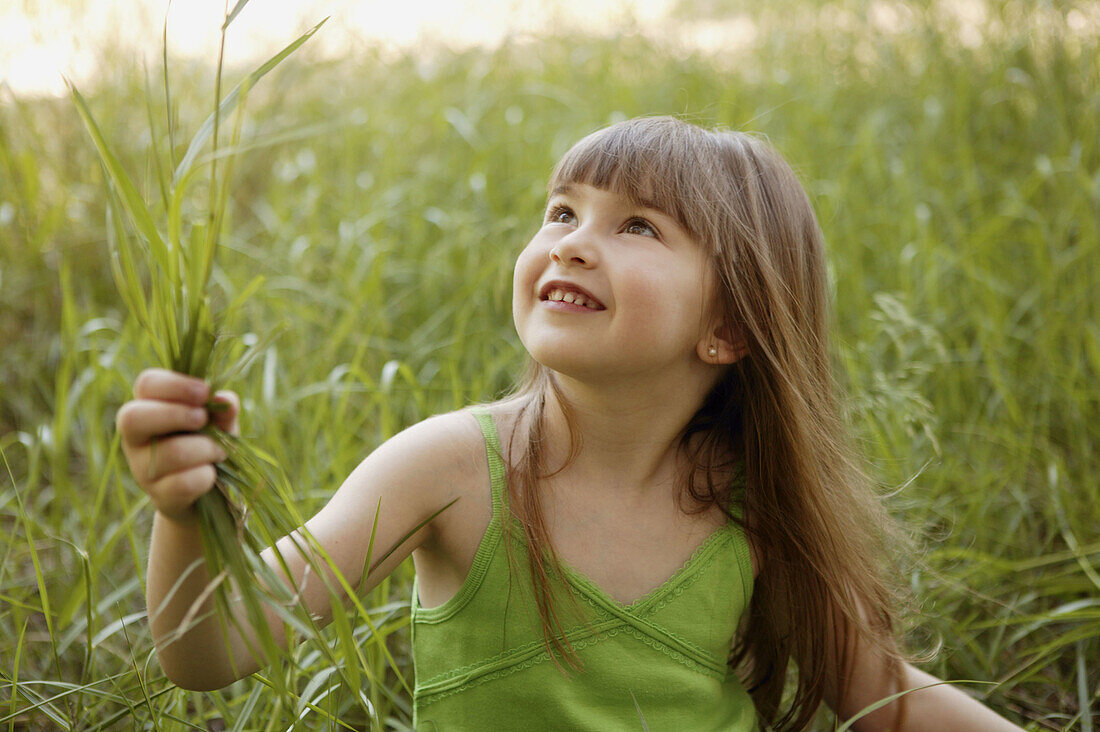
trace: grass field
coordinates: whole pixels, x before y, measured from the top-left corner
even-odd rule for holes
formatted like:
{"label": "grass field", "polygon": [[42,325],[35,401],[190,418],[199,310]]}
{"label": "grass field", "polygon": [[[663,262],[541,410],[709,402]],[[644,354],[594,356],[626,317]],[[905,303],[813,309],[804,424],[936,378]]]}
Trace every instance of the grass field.
{"label": "grass field", "polygon": [[[851,396],[850,417],[893,509],[924,553],[906,562],[919,606],[907,623],[914,650],[940,649],[926,667],[945,678],[999,682],[967,687],[1011,719],[1033,730],[1093,730],[1100,705],[1100,272],[1100,58],[1095,4],[989,2],[984,41],[976,45],[936,14],[906,10],[902,27],[886,31],[854,0],[816,17],[807,3],[785,0],[753,13],[762,31],[751,50],[722,55],[687,52],[629,33],[613,40],[548,34],[486,49],[393,57],[367,49],[334,61],[295,57],[264,79],[249,98],[242,153],[234,174],[228,233],[213,281],[226,300],[259,273],[267,278],[232,330],[246,341],[280,328],[273,345],[231,386],[244,396],[244,436],[281,459],[305,513],[313,512],[371,449],[408,423],[504,392],[520,369],[523,355],[510,321],[511,260],[537,226],[552,163],[574,140],[623,116],[673,113],[696,122],[764,132],[797,168],[820,214],[834,275],[838,365]],[[411,565],[406,565],[365,599],[375,627],[355,619],[368,665],[361,690],[330,674],[315,642],[301,646],[290,663],[216,693],[184,693],[166,682],[154,657],[144,614],[144,567],[152,511],[122,462],[112,420],[138,371],[155,361],[147,336],[126,315],[111,277],[104,174],[70,99],[22,100],[0,91],[0,717],[0,729],[255,729],[318,728],[330,714],[354,728],[399,727],[409,722],[407,618]],[[163,110],[162,86],[121,64],[83,93],[124,165],[156,200],[150,143],[167,144],[162,113],[150,134],[146,97]],[[211,108],[213,61],[172,66],[177,157]],[[267,691],[275,674],[299,694],[296,704]]]}

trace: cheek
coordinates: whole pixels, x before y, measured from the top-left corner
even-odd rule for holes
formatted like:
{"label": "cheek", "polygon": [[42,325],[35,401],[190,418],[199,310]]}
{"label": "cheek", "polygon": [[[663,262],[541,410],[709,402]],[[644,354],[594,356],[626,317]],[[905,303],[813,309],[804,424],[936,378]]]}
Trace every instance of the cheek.
{"label": "cheek", "polygon": [[623,278],[616,290],[616,301],[621,297],[630,299],[631,307],[621,309],[620,313],[638,321],[635,325],[641,327],[641,323],[656,336],[681,338],[684,333],[697,331],[703,317],[702,307],[708,286],[704,273],[699,269],[672,266],[660,263],[656,266],[624,269],[629,276]]}
{"label": "cheek", "polygon": [[518,256],[514,267],[513,278],[513,318],[518,329],[522,315],[531,308],[530,299],[541,274],[541,269],[539,265],[540,258],[535,248],[529,245]]}
{"label": "cheek", "polygon": [[643,264],[629,263],[620,268],[621,275],[614,287],[616,301],[621,299],[632,303],[631,311],[640,313],[651,312],[658,307],[668,310],[669,306],[677,307],[681,288],[671,287],[670,275],[674,276],[676,272],[670,272],[668,268],[658,263],[648,267]]}
{"label": "cheek", "polygon": [[513,281],[517,288],[521,284],[531,284],[537,281],[547,262],[547,255],[544,247],[540,246],[537,241],[531,241],[518,255],[514,267]]}

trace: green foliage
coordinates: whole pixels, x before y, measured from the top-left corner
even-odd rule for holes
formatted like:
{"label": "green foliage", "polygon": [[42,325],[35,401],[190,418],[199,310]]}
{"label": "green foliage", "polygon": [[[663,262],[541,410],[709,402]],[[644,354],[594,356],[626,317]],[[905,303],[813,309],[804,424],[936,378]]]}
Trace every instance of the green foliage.
{"label": "green foliage", "polygon": [[[216,369],[227,350],[215,321],[232,321],[232,314],[263,281],[257,277],[220,313],[210,303],[209,288],[224,223],[242,117],[238,115],[230,154],[226,155],[218,146],[220,125],[236,107],[239,111],[250,88],[319,30],[318,24],[248,75],[223,98],[221,94],[222,58],[220,54],[215,79],[215,109],[194,136],[178,165],[171,159],[161,160],[155,144],[152,152],[164,209],[162,227],[106,140],[85,98],[70,84],[70,92],[80,118],[91,137],[107,179],[108,240],[111,245],[112,269],[119,294],[152,346],[161,367],[209,380],[214,388],[244,368],[268,341],[260,338],[226,371]],[[265,618],[264,606],[274,610],[287,628],[303,638],[321,638],[313,618],[292,599],[298,588],[286,588],[278,576],[290,574],[282,554],[274,552],[281,573],[265,564],[259,553],[292,532],[294,547],[308,559],[319,577],[329,576],[316,556],[322,556],[344,587],[347,583],[302,526],[306,517],[299,513],[279,464],[256,446],[208,426],[204,431],[226,448],[228,459],[218,464],[216,489],[200,497],[196,503],[200,521],[205,570],[211,578],[209,588],[225,631],[232,625],[246,637],[252,636],[251,652],[273,664],[285,659]],[[341,673],[349,688],[358,688],[364,660],[347,617],[341,613],[335,625],[347,662],[340,664],[323,638],[319,646],[328,651],[329,668]],[[182,209],[203,161],[209,164],[209,204],[197,221],[188,221]],[[293,706],[298,697],[276,674],[270,683],[284,705]],[[35,561],[49,634],[54,636],[46,591]],[[227,28],[247,0],[240,0],[222,25],[222,52]],[[374,627],[354,592],[349,592],[361,618]],[[211,149],[205,161],[199,159],[209,140]],[[371,707],[364,696],[362,707],[369,716]],[[174,138],[170,113],[167,137]],[[165,98],[170,94],[165,67]],[[225,406],[211,401],[209,410]],[[191,613],[183,625],[197,620]],[[225,159],[219,178],[218,162]],[[174,167],[171,181],[164,177]],[[382,653],[393,662],[383,645]]]}
{"label": "green foliage", "polygon": [[[209,70],[173,66],[172,137],[146,106],[167,104],[143,79],[122,74],[86,93],[86,106],[155,223],[177,205],[181,225],[153,225],[164,243],[205,241],[211,200],[225,203],[206,290],[220,311],[234,310],[218,372],[253,350],[231,383],[244,400],[242,439],[284,465],[296,514],[310,516],[374,446],[413,421],[502,393],[520,369],[522,353],[510,325],[510,263],[537,224],[546,178],[556,158],[578,137],[612,120],[639,114],[678,113],[693,121],[763,131],[797,167],[821,216],[836,284],[838,362],[852,400],[850,416],[897,515],[917,532],[926,553],[911,565],[910,582],[922,605],[910,628],[915,647],[943,646],[928,669],[946,679],[991,679],[997,687],[966,686],[1032,730],[1088,728],[1097,704],[1100,577],[1100,389],[1100,231],[1100,53],[1095,34],[1073,30],[1074,4],[988,3],[984,42],[975,46],[930,8],[898,5],[904,24],[885,30],[861,2],[832,3],[830,15],[811,3],[785,0],[782,13],[735,3],[760,26],[752,49],[719,55],[683,52],[631,34],[610,40],[572,36],[515,40],[494,51],[433,49],[397,58],[367,49],[337,61],[289,59],[248,92],[249,115],[222,153],[235,156],[231,185],[216,192],[197,174],[177,201],[171,194],[173,172],[188,152],[181,131],[199,131],[211,108]],[[167,288],[168,279],[140,275],[149,258],[124,261],[119,242],[153,235],[113,214],[132,194],[106,177],[71,102],[4,98],[0,105],[0,439],[6,477],[0,492],[0,722],[69,728],[202,726],[219,717],[237,729],[318,727],[335,717],[354,728],[404,726],[409,720],[408,565],[363,598],[346,619],[261,675],[210,695],[179,692],[159,672],[143,615],[143,583],[150,509],[120,459],[112,420],[136,374],[170,350],[144,327],[163,315],[127,316],[138,297],[120,300],[113,279]],[[186,273],[202,281],[203,268],[179,267],[179,293],[192,293]],[[193,168],[208,171],[213,159],[198,154]],[[694,3],[700,18],[719,5]],[[783,22],[786,12],[818,22]]]}

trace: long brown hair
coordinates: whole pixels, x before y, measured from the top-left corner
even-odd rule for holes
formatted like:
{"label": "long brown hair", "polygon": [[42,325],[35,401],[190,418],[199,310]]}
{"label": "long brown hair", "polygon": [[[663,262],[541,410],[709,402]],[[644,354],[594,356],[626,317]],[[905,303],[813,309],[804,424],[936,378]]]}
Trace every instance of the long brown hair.
{"label": "long brown hair", "polygon": [[[566,183],[581,183],[620,193],[639,203],[647,201],[674,217],[710,256],[719,281],[718,302],[725,323],[742,337],[749,353],[731,367],[684,429],[680,448],[696,468],[683,475],[682,488],[704,510],[715,503],[743,525],[762,564],[746,618],[729,659],[742,675],[763,723],[779,729],[803,729],[812,720],[832,678],[843,699],[856,642],[882,656],[897,676],[902,656],[894,636],[893,620],[898,591],[890,558],[897,534],[852,448],[840,412],[829,353],[829,314],[823,237],[806,194],[789,166],[765,140],[745,133],[706,130],[668,116],[628,120],[588,135],[567,152],[550,178],[548,191]],[[548,650],[578,665],[551,596],[551,581],[562,569],[550,543],[537,485],[550,474],[542,453],[543,409],[555,379],[545,367],[533,362],[517,396],[524,399],[526,434],[511,465],[509,485],[513,509],[523,527],[533,584]],[[798,674],[794,693],[785,704],[784,687],[791,672]],[[574,436],[570,457],[579,449]]]}

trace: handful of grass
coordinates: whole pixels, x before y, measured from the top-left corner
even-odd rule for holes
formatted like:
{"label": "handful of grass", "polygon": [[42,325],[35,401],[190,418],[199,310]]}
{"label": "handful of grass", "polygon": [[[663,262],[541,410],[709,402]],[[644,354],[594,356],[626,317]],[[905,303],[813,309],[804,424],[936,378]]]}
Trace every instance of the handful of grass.
{"label": "handful of grass", "polygon": [[[249,0],[239,0],[230,11],[227,2],[217,68],[214,110],[192,138],[183,157],[175,161],[165,30],[164,83],[169,142],[166,154],[158,147],[151,96],[146,97],[159,199],[148,204],[111,149],[82,94],[70,83],[70,93],[104,168],[108,192],[108,231],[114,280],[130,314],[143,327],[162,367],[208,380],[215,388],[230,381],[269,344],[271,335],[248,345],[221,335],[221,329],[262,285],[262,277],[256,277],[219,311],[212,303],[212,274],[225,223],[233,165],[239,151],[243,103],[253,85],[307,41],[325,21],[306,32],[246,76],[222,97],[222,70],[226,31]],[[292,654],[282,652],[264,617],[264,606],[271,608],[292,631],[307,639],[313,637],[360,705],[373,718],[372,706],[362,691],[360,674],[371,667],[364,658],[364,643],[355,637],[353,623],[337,607],[335,624],[339,653],[322,637],[314,621],[295,600],[293,592],[260,557],[260,552],[288,534],[310,564],[310,570],[334,592],[347,597],[373,632],[372,620],[354,590],[303,527],[287,482],[275,459],[255,446],[209,426],[203,430],[222,445],[229,457],[217,467],[216,488],[198,500],[205,563],[211,582],[203,596],[212,595],[224,630],[252,626],[257,640],[252,653],[270,663],[275,660],[292,661]],[[272,673],[267,683],[297,706],[328,714],[289,688],[293,674]],[[210,191],[205,214],[184,215],[194,185],[207,176]],[[229,148],[219,147],[219,128],[236,111]],[[391,551],[373,561],[373,532],[360,583]],[[376,646],[395,671],[397,666],[383,643]],[[287,577],[285,560],[276,550],[276,559]],[[207,408],[213,410],[226,406],[211,402]]]}

